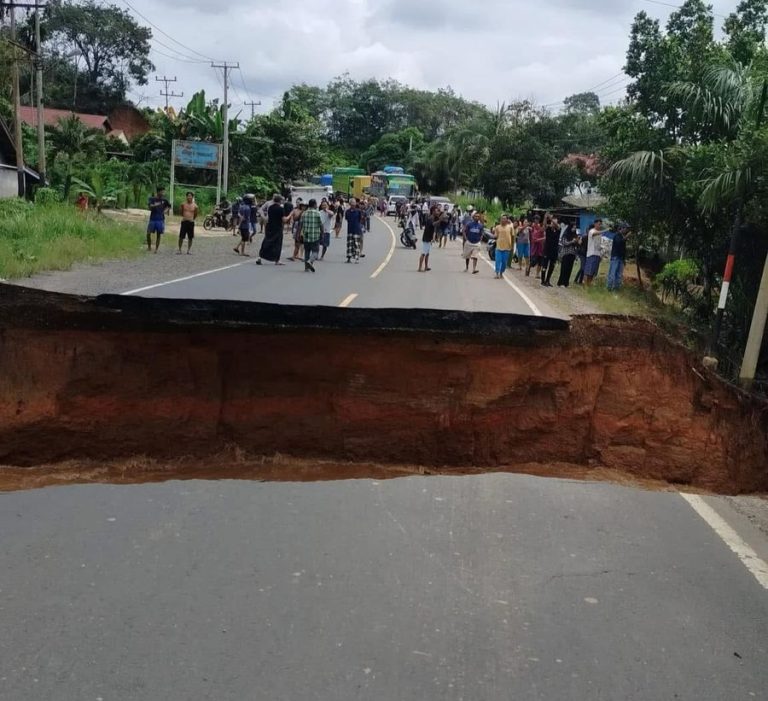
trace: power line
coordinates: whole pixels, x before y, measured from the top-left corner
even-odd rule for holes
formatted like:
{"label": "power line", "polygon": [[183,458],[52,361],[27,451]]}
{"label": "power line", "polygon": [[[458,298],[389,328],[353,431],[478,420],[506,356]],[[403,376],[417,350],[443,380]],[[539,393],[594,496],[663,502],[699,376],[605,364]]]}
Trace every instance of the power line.
{"label": "power line", "polygon": [[[167,33],[141,13],[126,0],[122,0],[126,6],[143,19],[155,29],[169,39],[191,53],[201,57],[209,61],[214,61],[216,60],[182,43],[169,34]],[[172,49],[178,52],[178,50]]]}
{"label": "power line", "polygon": [[[183,58],[165,53],[154,47],[150,47],[150,51],[169,59],[184,63],[195,64],[203,64],[208,63],[207,61],[187,58]],[[156,41],[155,39],[152,40]]]}
{"label": "power line", "polygon": [[[645,2],[657,5],[673,8],[679,10],[683,6],[661,1],[663,0],[642,0]],[[712,12],[712,16],[726,19],[728,16],[717,13]]]}

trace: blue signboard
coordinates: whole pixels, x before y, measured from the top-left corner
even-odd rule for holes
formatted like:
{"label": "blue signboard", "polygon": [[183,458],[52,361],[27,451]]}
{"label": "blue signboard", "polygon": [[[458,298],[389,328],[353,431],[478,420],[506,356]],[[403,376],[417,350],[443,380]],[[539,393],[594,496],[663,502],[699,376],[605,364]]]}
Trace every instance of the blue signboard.
{"label": "blue signboard", "polygon": [[184,167],[193,168],[217,170],[219,166],[219,155],[220,145],[215,143],[191,141],[176,141],[175,146],[175,165]]}

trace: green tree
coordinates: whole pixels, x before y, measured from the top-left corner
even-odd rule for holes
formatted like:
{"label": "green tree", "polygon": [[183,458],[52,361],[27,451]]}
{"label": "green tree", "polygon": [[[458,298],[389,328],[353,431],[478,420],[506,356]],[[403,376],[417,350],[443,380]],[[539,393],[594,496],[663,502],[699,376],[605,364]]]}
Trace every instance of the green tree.
{"label": "green tree", "polygon": [[723,29],[727,38],[726,45],[730,53],[735,60],[745,65],[751,61],[760,47],[765,43],[766,33],[766,25],[768,21],[768,0],[741,0],[735,11],[726,18]]}
{"label": "green tree", "polygon": [[585,92],[572,95],[564,99],[564,104],[566,113],[588,116],[597,114],[600,109],[600,100],[597,94],[593,92]]}
{"label": "green tree", "polygon": [[[131,82],[146,84],[148,73],[155,69],[149,58],[151,30],[138,24],[129,13],[114,5],[105,5],[95,0],[86,0],[77,3],[70,0],[57,0],[47,5],[43,18],[44,47],[49,56],[47,63],[49,93],[47,98],[48,104],[88,112],[106,113],[117,103],[125,101],[127,88]],[[73,106],[74,81],[77,80],[77,99]],[[76,75],[75,60],[79,63]]]}

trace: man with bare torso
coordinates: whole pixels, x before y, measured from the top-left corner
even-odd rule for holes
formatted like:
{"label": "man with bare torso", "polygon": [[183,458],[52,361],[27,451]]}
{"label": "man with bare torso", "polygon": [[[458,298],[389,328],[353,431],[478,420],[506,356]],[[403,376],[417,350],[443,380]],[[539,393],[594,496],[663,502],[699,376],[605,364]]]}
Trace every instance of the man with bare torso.
{"label": "man with bare torso", "polygon": [[182,254],[182,244],[185,238],[187,238],[187,254],[191,253],[191,248],[194,236],[194,228],[195,222],[199,209],[194,200],[194,193],[190,191],[186,193],[186,200],[180,206],[182,220],[180,225],[180,229],[177,254]]}

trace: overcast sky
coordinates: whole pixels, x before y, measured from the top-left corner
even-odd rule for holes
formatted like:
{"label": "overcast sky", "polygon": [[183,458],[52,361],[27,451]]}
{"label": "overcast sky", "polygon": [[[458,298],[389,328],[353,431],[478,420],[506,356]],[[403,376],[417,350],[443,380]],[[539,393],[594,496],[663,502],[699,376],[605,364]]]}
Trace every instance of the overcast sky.
{"label": "overcast sky", "polygon": [[[324,85],[331,79],[346,72],[358,79],[391,77],[418,88],[434,90],[450,85],[460,95],[491,105],[521,97],[534,99],[538,104],[557,103],[570,94],[595,89],[605,104],[621,98],[626,79],[620,77],[633,16],[642,9],[665,22],[673,7],[647,0],[366,0],[128,0],[131,6],[172,38],[199,53],[192,53],[153,27],[153,60],[158,75],[179,78],[170,88],[185,95],[171,100],[178,108],[200,87],[213,97],[222,95],[221,74],[199,55],[239,63],[242,71],[233,71],[231,105],[250,114],[246,101],[261,100],[260,112],[272,108],[283,91],[296,82]],[[130,97],[154,106],[165,103],[159,92],[162,86],[151,77],[149,85],[136,87]],[[717,28],[736,5],[738,0],[713,0]],[[146,19],[136,15],[138,21],[146,25]],[[123,7],[125,0],[113,0]]]}

